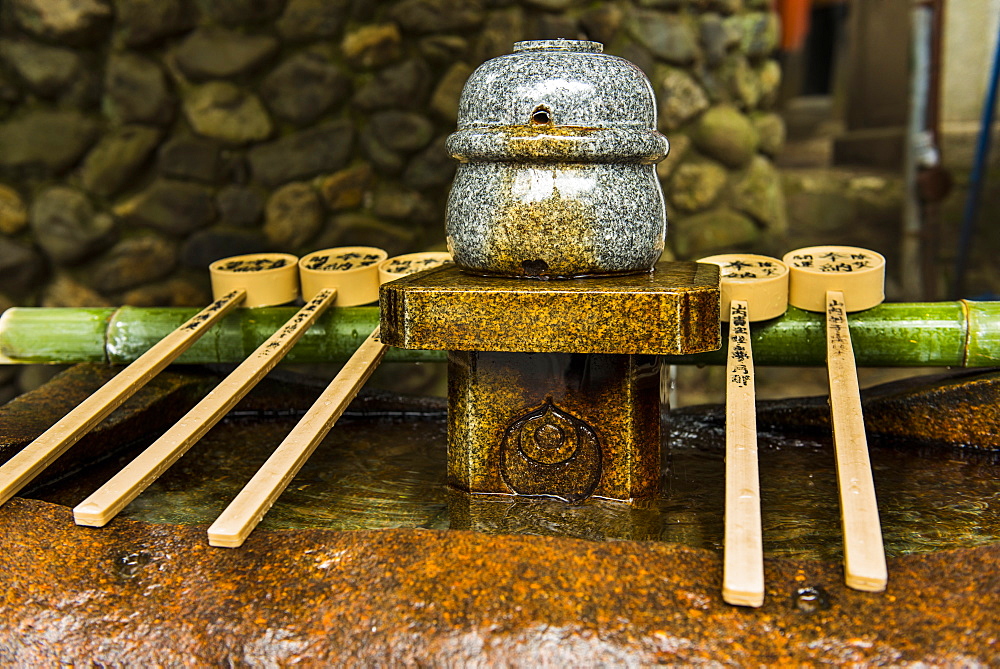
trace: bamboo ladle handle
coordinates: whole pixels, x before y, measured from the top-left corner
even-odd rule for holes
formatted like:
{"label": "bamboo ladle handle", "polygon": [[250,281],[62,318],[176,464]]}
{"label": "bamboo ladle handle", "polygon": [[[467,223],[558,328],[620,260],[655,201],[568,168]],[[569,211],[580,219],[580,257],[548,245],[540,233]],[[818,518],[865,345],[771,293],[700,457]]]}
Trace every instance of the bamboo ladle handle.
{"label": "bamboo ladle handle", "polygon": [[726,397],[725,515],[723,581],[723,598],[728,604],[756,607],[762,606],[764,599],[764,579],[755,399],[755,380],[749,323],[774,318],[784,313],[787,307],[788,269],[782,262],[770,257],[748,254],[725,254],[702,259],[698,262],[720,265],[722,320],[730,323],[728,345]]}
{"label": "bamboo ladle handle", "polygon": [[259,470],[208,529],[208,541],[213,547],[240,547],[322,441],[381,361],[387,348],[380,340],[377,327],[345,364],[338,374]]}
{"label": "bamboo ladle handle", "polygon": [[[314,294],[310,295],[306,304],[182,418],[128,465],[74,509],[74,520],[78,525],[102,526],[106,524],[185,453],[279,362],[323,312],[340,299],[349,304],[358,304],[352,299],[370,299],[371,292],[362,290],[358,296],[353,279],[339,284],[340,275],[354,274],[354,271],[327,271],[326,287],[318,288],[318,282],[313,284]],[[376,263],[385,258],[385,252],[377,249],[368,249],[369,254],[376,256],[358,269],[376,277]],[[327,256],[336,257],[335,250],[331,250]],[[360,264],[355,262],[349,270]]]}
{"label": "bamboo ladle handle", "polygon": [[[359,347],[304,416],[247,484],[208,529],[208,541],[211,546],[232,548],[241,546],[325,437],[382,360],[387,348],[379,339],[379,328],[376,328]],[[445,253],[407,254],[388,259],[379,264],[379,282],[382,283],[451,261],[450,255]]]}
{"label": "bamboo ladle handle", "polygon": [[801,249],[787,253],[784,258],[790,269],[789,303],[801,309],[825,313],[830,400],[844,543],[845,582],[850,588],[878,593],[887,586],[887,569],[860,397],[860,393],[847,313],[872,308],[884,301],[885,260],[879,253],[855,247],[821,246]]}
{"label": "bamboo ladle handle", "polygon": [[266,254],[225,259],[214,264],[229,267],[218,271],[228,276],[229,282],[213,291],[215,301],[162,339],[12,458],[0,468],[0,504],[6,502],[118,407],[126,401],[174,360],[193,345],[203,334],[234,308],[242,304],[266,305],[279,304],[293,300],[297,294],[296,257],[286,254]]}

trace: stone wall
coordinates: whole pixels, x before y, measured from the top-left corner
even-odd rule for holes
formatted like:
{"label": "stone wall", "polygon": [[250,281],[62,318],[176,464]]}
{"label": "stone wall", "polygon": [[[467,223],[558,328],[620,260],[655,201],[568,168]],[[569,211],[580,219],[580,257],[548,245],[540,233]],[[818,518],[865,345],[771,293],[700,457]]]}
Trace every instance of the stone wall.
{"label": "stone wall", "polygon": [[670,246],[678,257],[692,257],[720,249],[764,247],[785,229],[782,187],[770,159],[783,143],[784,127],[773,107],[781,71],[771,56],[778,40],[778,22],[768,0],[394,0],[3,0],[0,4],[0,308],[11,305],[196,305],[208,300],[207,264],[218,257],[270,249],[298,252],[345,244],[373,244],[398,254],[443,244],[443,205],[454,169],[442,143],[454,128],[458,95],[469,72],[483,60],[509,51],[514,40],[561,37],[595,39],[645,69],[659,95],[660,128],[672,140],[672,155],[658,168],[669,200]]}

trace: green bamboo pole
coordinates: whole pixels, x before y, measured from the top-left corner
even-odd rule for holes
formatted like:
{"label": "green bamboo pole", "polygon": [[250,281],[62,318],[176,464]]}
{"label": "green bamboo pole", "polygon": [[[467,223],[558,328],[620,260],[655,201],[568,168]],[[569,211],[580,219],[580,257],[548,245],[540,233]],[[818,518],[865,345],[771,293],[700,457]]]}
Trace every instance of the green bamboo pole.
{"label": "green bamboo pole", "polygon": [[[115,364],[126,364],[134,360],[153,344],[191,317],[198,310],[189,308],[30,308],[16,307],[7,310],[0,318],[0,361],[19,364],[70,364],[82,362],[105,362]],[[177,364],[240,363],[296,312],[295,307],[266,307],[239,310],[227,316],[177,360]],[[378,309],[374,307],[331,308],[305,334],[283,361],[291,363],[345,362],[378,323]],[[444,352],[389,348],[386,360],[405,362],[444,361]]]}
{"label": "green bamboo pole", "polygon": [[[295,313],[296,307],[269,307],[242,310],[228,317],[179,358],[178,363],[241,362]],[[379,315],[377,307],[330,308],[306,333],[284,360],[291,363],[345,362],[378,324]],[[147,345],[184,321],[185,309],[121,307],[109,321],[107,332],[107,360],[113,363],[126,363],[142,353]],[[410,362],[444,360],[440,352],[390,349],[385,359]],[[5,349],[0,342],[0,353]]]}
{"label": "green bamboo pole", "polygon": [[[0,361],[10,363],[57,363],[64,360],[68,362],[106,362],[105,337],[109,321],[115,310],[106,308],[62,308],[58,309],[24,308],[9,308],[0,317],[0,334],[0,340],[10,341],[10,347],[0,342]],[[8,359],[4,351],[15,353],[12,359]],[[186,310],[194,314],[197,310]]]}
{"label": "green bamboo pole", "polygon": [[[874,308],[850,315],[851,336],[858,366],[875,367],[939,366],[972,367],[1000,366],[1000,302],[974,302],[963,300],[955,302],[923,303],[884,303]],[[825,315],[789,307],[785,316],[752,326],[751,337],[756,366],[817,366],[825,364]],[[725,363],[724,351],[671,359],[672,364],[703,364],[720,365]]]}
{"label": "green bamboo pole", "polygon": [[[889,303],[851,315],[850,326],[858,365],[872,367],[915,366],[1000,367],[1000,302],[957,302],[929,303]],[[121,308],[117,309],[51,308],[11,308],[0,317],[0,358],[13,363],[68,363],[87,362],[129,363],[196,312],[190,308]],[[816,366],[825,364],[824,316],[790,308],[784,316],[752,327],[752,344],[757,366]],[[239,363],[295,312],[292,306],[253,309],[241,309],[227,317],[180,358],[179,363]],[[377,307],[332,308],[302,339],[285,360],[291,363],[345,362],[379,321]],[[392,349],[388,352],[386,361],[419,362],[444,361],[444,352]],[[687,356],[666,356],[667,363],[725,365],[725,351]]]}
{"label": "green bamboo pole", "polygon": [[968,341],[967,362],[965,366],[974,367],[988,367],[1000,365],[1000,302],[973,302],[964,300],[960,302],[968,308],[968,316],[970,337]]}

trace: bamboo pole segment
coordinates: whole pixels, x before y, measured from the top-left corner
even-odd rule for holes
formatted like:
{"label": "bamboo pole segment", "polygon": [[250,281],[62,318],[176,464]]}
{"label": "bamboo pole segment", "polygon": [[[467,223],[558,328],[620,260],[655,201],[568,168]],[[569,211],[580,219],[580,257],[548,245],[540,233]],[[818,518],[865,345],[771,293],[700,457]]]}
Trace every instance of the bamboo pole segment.
{"label": "bamboo pole segment", "polygon": [[[209,545],[220,547],[240,547],[337,421],[382,360],[388,347],[381,343],[377,326],[347,362],[312,406],[260,469],[208,529]],[[449,254],[412,254],[386,260],[379,264],[379,284],[451,261]]]}
{"label": "bamboo pole segment", "polygon": [[853,348],[847,312],[873,308],[884,300],[884,258],[875,252],[853,247],[826,246],[805,248],[787,253],[784,260],[791,270],[789,302],[801,308],[824,312],[826,321],[827,361],[837,474],[844,539],[845,584],[854,589],[873,592],[883,591],[887,583],[887,569],[865,430]]}
{"label": "bamboo pole segment", "polygon": [[777,318],[787,309],[788,269],[781,261],[764,256],[745,254],[726,254],[705,258],[699,261],[719,265],[721,270],[721,288],[722,320],[730,322],[727,352],[725,488],[723,598],[729,604],[754,607],[762,606],[764,600],[763,543],[762,539],[755,397],[755,377],[752,346],[750,339],[750,322]]}
{"label": "bamboo pole segment", "polygon": [[[5,359],[5,364],[71,364],[85,362],[108,363],[105,343],[110,324],[118,312],[125,309],[84,307],[76,308],[50,308],[12,307],[0,314],[0,353]],[[127,362],[132,363],[156,342],[197,314],[197,308],[184,308],[176,313],[169,323],[147,333],[138,341]]]}
{"label": "bamboo pole segment", "polygon": [[[946,366],[975,368],[1000,366],[1000,302],[959,301],[930,303],[886,303],[852,316],[851,331],[858,367]],[[0,354],[11,364],[71,364],[83,362],[131,363],[154,343],[196,313],[197,309],[172,307],[126,308],[10,308],[0,316]],[[784,315],[753,327],[751,335],[757,366],[821,366],[826,362],[825,324],[824,315],[790,307]],[[210,336],[203,337],[177,360],[178,364],[239,363],[296,311],[294,307],[267,307],[250,310],[236,310],[221,320]],[[344,363],[379,322],[377,306],[336,307],[326,311],[284,360],[294,364]],[[389,348],[385,362],[444,362],[447,354],[438,351]],[[682,356],[664,356],[665,364],[725,365],[726,350],[714,352]]]}
{"label": "bamboo pole segment", "polygon": [[[344,363],[379,323],[379,309],[375,306],[333,307],[325,311],[282,362],[291,364]],[[248,311],[238,310],[223,320],[210,338],[206,337],[177,360],[182,364],[196,364],[220,362],[239,363],[295,312],[295,308],[279,307]],[[151,337],[160,330],[169,328],[179,315],[179,309],[141,309],[124,306],[108,325],[107,356],[111,363],[125,362],[134,355],[134,340]],[[433,362],[446,360],[443,352],[390,348],[386,355],[386,361],[413,362]],[[3,337],[0,323],[0,342]]]}
{"label": "bamboo pole segment", "polygon": [[246,264],[246,257],[224,260],[214,264],[210,271],[220,274],[222,283],[215,292],[215,301],[154,344],[118,375],[85,400],[0,468],[0,505],[20,490],[94,427],[134,394],[193,344],[224,316],[240,304],[273,305],[293,300],[297,292],[297,278],[294,271],[297,258],[286,254],[255,256],[256,263]]}
{"label": "bamboo pole segment", "polygon": [[[357,300],[371,300],[371,291],[359,275],[377,276],[376,263],[385,258],[385,251],[369,249],[374,257],[368,260],[351,258],[326,271],[327,287],[320,288],[314,277],[308,301],[300,310],[181,419],[127,466],[74,509],[74,519],[78,525],[103,526],[183,455],[270,371],[293,346],[324,310],[339,299],[348,305],[357,304]],[[336,250],[330,250],[328,257],[336,257]]]}

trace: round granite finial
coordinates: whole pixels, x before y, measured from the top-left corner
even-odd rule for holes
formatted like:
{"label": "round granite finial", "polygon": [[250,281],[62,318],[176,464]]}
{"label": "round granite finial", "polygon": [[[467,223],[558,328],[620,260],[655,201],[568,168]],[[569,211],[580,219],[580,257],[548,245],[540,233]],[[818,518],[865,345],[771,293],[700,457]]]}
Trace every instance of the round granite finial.
{"label": "round granite finial", "polygon": [[512,51],[516,53],[530,51],[555,50],[578,52],[603,53],[603,44],[599,42],[578,40],[558,39],[553,40],[535,40],[514,42]]}
{"label": "round granite finial", "polygon": [[656,100],[648,79],[639,68],[624,59],[604,54],[601,43],[569,39],[516,42],[513,53],[485,62],[469,77],[461,96],[457,132],[448,137],[448,150],[460,163],[448,203],[447,240],[457,266],[474,274],[550,279],[649,272],[664,250],[666,221],[663,198],[654,165],[667,155],[668,141],[656,129]]}

